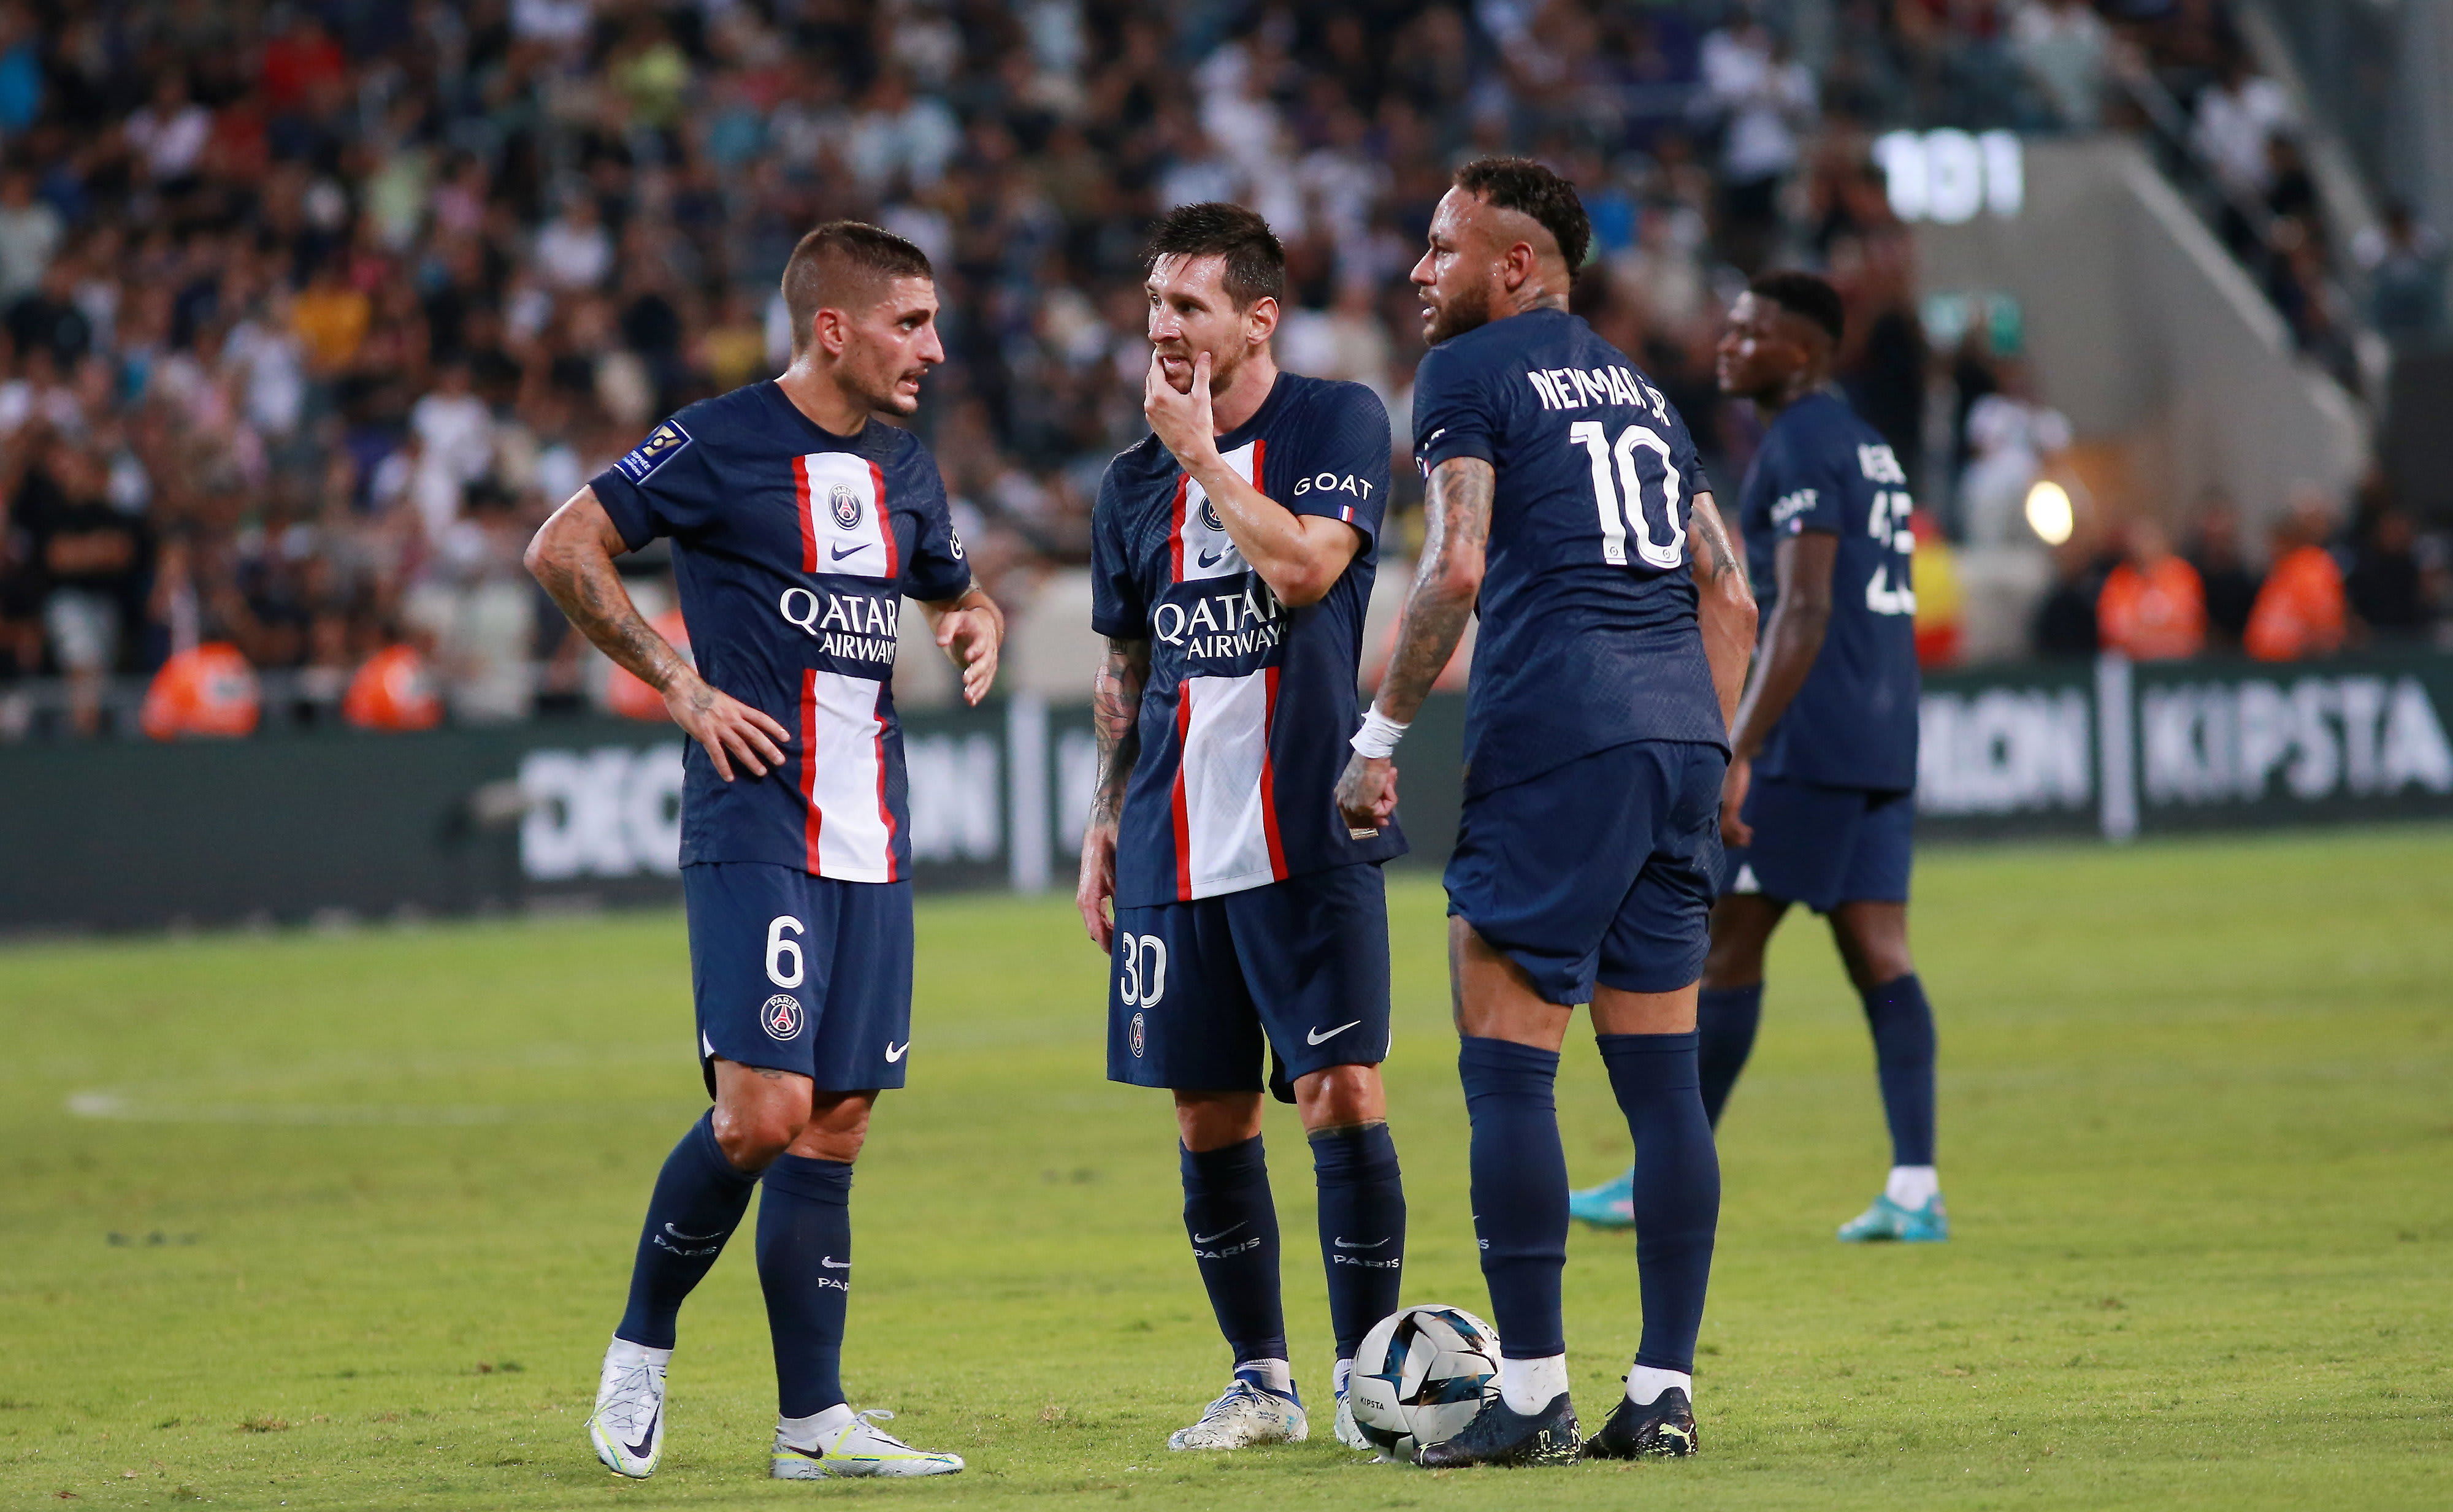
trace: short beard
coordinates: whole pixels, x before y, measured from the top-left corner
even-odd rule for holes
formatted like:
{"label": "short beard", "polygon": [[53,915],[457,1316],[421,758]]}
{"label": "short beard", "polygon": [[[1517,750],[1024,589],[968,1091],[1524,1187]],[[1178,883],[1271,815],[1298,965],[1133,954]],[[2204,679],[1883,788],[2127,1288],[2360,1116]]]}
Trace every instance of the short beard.
{"label": "short beard", "polygon": [[918,408],[918,395],[907,399],[898,391],[902,375],[898,373],[873,389],[863,388],[858,397],[870,412],[905,417],[915,414]]}
{"label": "short beard", "polygon": [[1453,297],[1433,308],[1433,315],[1426,332],[1426,345],[1436,346],[1488,323],[1491,318],[1492,296],[1486,286]]}

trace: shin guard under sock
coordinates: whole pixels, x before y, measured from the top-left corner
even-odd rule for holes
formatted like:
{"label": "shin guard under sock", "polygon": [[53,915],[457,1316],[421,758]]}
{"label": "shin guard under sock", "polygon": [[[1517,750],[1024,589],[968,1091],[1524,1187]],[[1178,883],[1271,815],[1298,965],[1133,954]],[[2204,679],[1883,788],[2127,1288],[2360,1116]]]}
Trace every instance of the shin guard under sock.
{"label": "shin guard under sock", "polygon": [[1644,1325],[1636,1364],[1690,1374],[1708,1281],[1720,1200],[1720,1176],[1712,1134],[1700,1096],[1696,1033],[1596,1036],[1617,1100],[1626,1117],[1636,1151],[1632,1191]]}
{"label": "shin guard under sock", "polygon": [[627,1308],[615,1337],[650,1348],[670,1349],[675,1343],[677,1314],[685,1299],[708,1272],[742,1219],[759,1177],[733,1168],[713,1135],[711,1112],[699,1120],[669,1153],[654,1186],[637,1250]]}
{"label": "shin guard under sock", "polygon": [[1318,1223],[1337,1358],[1350,1359],[1370,1328],[1398,1308],[1406,1237],[1406,1210],[1393,1141],[1385,1122],[1323,1131],[1309,1135],[1318,1190]]}
{"label": "shin guard under sock", "polygon": [[1283,1360],[1287,1356],[1279,1271],[1280,1238],[1261,1136],[1230,1145],[1198,1153],[1180,1147],[1186,1229],[1218,1323],[1239,1365],[1246,1362]]}
{"label": "shin guard under sock", "polygon": [[799,1420],[845,1403],[839,1363],[848,1310],[850,1260],[848,1200],[853,1167],[846,1163],[785,1154],[767,1169],[757,1232],[757,1258],[775,1356],[780,1417]]}
{"label": "shin guard under sock", "polygon": [[1460,1041],[1459,1067],[1471,1123],[1470,1156],[1471,1198],[1482,1263],[1504,1354],[1508,1359],[1537,1359],[1565,1354],[1561,1291],[1568,1223],[1566,1168],[1556,1120],[1554,1086],[1560,1057],[1552,1051],[1495,1039],[1466,1036]]}
{"label": "shin guard under sock", "polygon": [[1861,999],[1876,1048],[1878,1075],[1896,1166],[1923,1167],[1934,1165],[1936,1032],[1930,1007],[1918,977],[1911,972],[1865,993]]}

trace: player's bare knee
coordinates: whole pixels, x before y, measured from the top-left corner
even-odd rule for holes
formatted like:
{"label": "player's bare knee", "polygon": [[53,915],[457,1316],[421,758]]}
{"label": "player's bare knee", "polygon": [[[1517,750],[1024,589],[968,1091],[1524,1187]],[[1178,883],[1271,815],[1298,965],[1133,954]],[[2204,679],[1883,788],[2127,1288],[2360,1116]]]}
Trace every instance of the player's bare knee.
{"label": "player's bare knee", "polygon": [[1226,1147],[1259,1135],[1262,1123],[1260,1094],[1241,1092],[1179,1092],[1175,1098],[1179,1135],[1186,1148],[1198,1153]]}
{"label": "player's bare knee", "polygon": [[1307,1133],[1335,1128],[1355,1127],[1386,1121],[1386,1094],[1378,1064],[1348,1064],[1329,1067],[1299,1079],[1294,1085],[1299,1115]]}
{"label": "player's bare knee", "polygon": [[719,1104],[714,1120],[714,1136],[728,1162],[739,1171],[761,1171],[788,1149],[803,1132],[803,1120],[770,1104],[755,1104],[746,1107],[728,1107]]}

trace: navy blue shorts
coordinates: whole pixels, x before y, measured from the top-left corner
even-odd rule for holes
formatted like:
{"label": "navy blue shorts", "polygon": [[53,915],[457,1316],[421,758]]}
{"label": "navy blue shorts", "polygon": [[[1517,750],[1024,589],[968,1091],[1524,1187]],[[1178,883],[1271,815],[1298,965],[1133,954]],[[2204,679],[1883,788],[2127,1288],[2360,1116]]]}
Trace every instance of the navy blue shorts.
{"label": "navy blue shorts", "polygon": [[1267,1080],[1286,1097],[1291,1082],[1332,1065],[1381,1063],[1390,1047],[1389,966],[1384,882],[1378,863],[1355,863],[1208,899],[1118,909],[1109,995],[1108,1077],[1117,1083],[1182,1090],[1261,1090],[1266,1055],[1274,1049],[1278,1068]]}
{"label": "navy blue shorts", "polygon": [[704,863],[682,868],[703,1069],[713,1096],[712,1058],[808,1076],[822,1091],[851,1091],[905,1085],[914,947],[910,883],[860,883],[821,878],[790,866],[757,863]]}
{"label": "navy blue shorts", "polygon": [[1909,896],[1914,810],[1913,790],[1878,790],[1828,787],[1776,778],[1756,778],[1741,811],[1754,837],[1750,846],[1726,847],[1720,889],[1723,894],[1759,894],[1827,914],[1840,904],[1851,902],[1905,902]]}
{"label": "navy blue shorts", "polygon": [[1621,991],[1672,991],[1698,981],[1708,945],[1708,914],[1719,863],[1718,806],[1726,757],[1718,747],[1692,742],[1641,741],[1595,752],[1528,781],[1466,798],[1457,846],[1445,873],[1451,915],[1465,919],[1486,942],[1523,966],[1542,998],[1566,1006],[1588,1002],[1597,983]]}

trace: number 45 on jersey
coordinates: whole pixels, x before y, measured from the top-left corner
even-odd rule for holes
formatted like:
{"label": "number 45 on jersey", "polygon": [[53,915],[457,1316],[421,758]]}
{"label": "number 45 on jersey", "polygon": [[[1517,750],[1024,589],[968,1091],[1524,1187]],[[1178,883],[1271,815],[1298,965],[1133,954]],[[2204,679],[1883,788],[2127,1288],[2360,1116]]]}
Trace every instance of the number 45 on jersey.
{"label": "number 45 on jersey", "polygon": [[[1900,556],[1912,558],[1916,544],[1909,521],[1913,508],[1912,497],[1905,488],[1877,490],[1868,508],[1868,533],[1878,544]],[[1891,562],[1878,562],[1866,585],[1865,605],[1872,613],[1887,615],[1914,615],[1916,607],[1909,567],[1903,562],[1896,586],[1890,582]],[[1878,484],[1902,485],[1907,480],[1888,445],[1861,445],[1858,448],[1861,470],[1868,480]]]}

